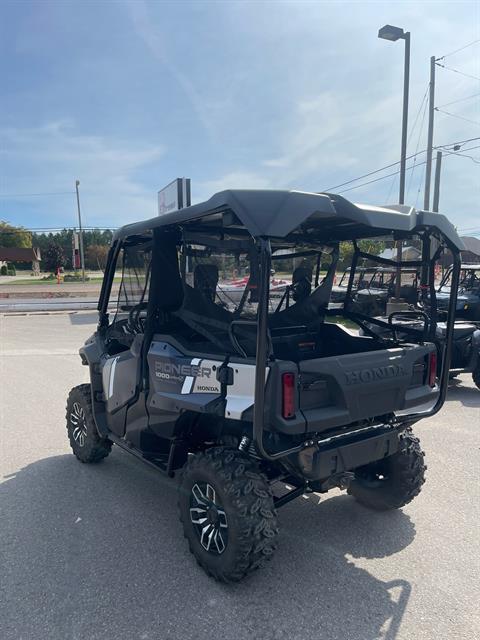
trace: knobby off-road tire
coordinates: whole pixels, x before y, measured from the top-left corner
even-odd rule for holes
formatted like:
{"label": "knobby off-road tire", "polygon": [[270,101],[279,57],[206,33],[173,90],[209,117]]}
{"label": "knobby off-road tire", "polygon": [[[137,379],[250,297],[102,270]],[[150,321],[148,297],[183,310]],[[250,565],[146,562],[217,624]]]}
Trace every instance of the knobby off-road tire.
{"label": "knobby off-road tire", "polygon": [[476,388],[480,389],[480,364],[477,364],[477,366],[473,372],[472,373],[472,377],[474,384],[478,387]]}
{"label": "knobby off-road tire", "polygon": [[401,508],[413,500],[420,492],[425,480],[426,466],[424,460],[424,453],[421,449],[419,441],[408,428],[400,437],[398,453],[377,462],[371,463],[355,470],[355,477],[349,487],[348,491],[357,501],[370,508],[377,510],[385,510]]}
{"label": "knobby off-road tire", "polygon": [[91,389],[90,384],[83,384],[73,388],[68,397],[66,409],[67,432],[71,447],[76,457],[83,463],[97,463],[109,455],[113,442],[99,436],[92,412]]}
{"label": "knobby off-road tire", "polygon": [[278,533],[277,517],[271,490],[266,478],[260,471],[257,463],[238,450],[218,447],[190,457],[184,468],[179,489],[179,505],[180,517],[189,546],[198,563],[209,575],[222,582],[237,582],[270,559],[275,550]]}

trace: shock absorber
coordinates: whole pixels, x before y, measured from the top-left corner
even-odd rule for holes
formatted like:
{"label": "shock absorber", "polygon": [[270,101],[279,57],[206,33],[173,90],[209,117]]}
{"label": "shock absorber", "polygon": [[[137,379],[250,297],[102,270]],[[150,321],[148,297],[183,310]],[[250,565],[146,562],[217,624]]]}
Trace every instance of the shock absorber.
{"label": "shock absorber", "polygon": [[238,449],[243,452],[248,452],[250,441],[250,439],[246,436],[244,435],[241,439],[240,443],[239,444]]}

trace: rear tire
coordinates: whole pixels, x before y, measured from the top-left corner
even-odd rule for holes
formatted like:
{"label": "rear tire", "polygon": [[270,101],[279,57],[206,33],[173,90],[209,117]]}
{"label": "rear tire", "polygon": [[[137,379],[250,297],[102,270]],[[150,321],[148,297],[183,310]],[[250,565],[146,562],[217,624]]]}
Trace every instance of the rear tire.
{"label": "rear tire", "polygon": [[400,437],[398,451],[393,455],[376,462],[366,465],[355,470],[355,478],[350,485],[348,491],[359,503],[376,510],[385,510],[401,508],[413,500],[420,492],[425,480],[426,466],[424,462],[424,453],[421,449],[419,441],[408,428]]}
{"label": "rear tire", "polygon": [[472,379],[477,388],[480,389],[480,362],[472,373]]}
{"label": "rear tire", "polygon": [[89,384],[83,384],[73,388],[68,397],[66,409],[67,430],[68,436],[72,450],[77,459],[84,463],[97,463],[109,455],[112,446],[112,442],[105,438],[100,438],[93,416],[91,394],[91,388]]}
{"label": "rear tire", "polygon": [[238,450],[221,447],[217,447],[190,457],[184,468],[180,486],[178,504],[185,537],[188,541],[190,550],[207,574],[222,582],[237,582],[270,559],[275,551],[278,532],[277,519],[272,493],[266,478],[260,471],[256,462]]}

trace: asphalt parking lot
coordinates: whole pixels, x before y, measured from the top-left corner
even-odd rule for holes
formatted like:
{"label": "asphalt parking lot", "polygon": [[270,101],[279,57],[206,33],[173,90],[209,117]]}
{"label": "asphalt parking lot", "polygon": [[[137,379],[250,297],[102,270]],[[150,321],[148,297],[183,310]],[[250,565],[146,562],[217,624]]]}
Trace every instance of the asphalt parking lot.
{"label": "asphalt parking lot", "polygon": [[469,639],[480,637],[479,590],[480,566],[480,493],[479,489],[480,393],[466,374],[450,388],[446,405],[438,416],[418,424],[417,431],[427,455],[428,477],[422,494],[404,510],[380,514],[368,511],[337,490],[319,501],[318,496],[297,499],[280,510],[281,539],[277,553],[269,566],[237,585],[219,585],[207,577],[190,556],[177,517],[175,480],[168,480],[117,449],[101,465],[80,465],[69,451],[65,428],[65,400],[71,386],[87,381],[87,371],[78,358],[78,348],[95,327],[93,312],[44,315],[0,315],[0,639],[5,640],[132,640],[245,639],[280,640]]}

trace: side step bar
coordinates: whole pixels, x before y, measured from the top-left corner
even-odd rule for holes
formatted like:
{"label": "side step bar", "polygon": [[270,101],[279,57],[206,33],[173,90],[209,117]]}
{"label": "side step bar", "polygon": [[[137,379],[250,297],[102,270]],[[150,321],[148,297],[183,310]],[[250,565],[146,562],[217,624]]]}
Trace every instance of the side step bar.
{"label": "side step bar", "polygon": [[169,457],[168,455],[160,456],[157,458],[148,458],[144,456],[142,452],[137,449],[132,445],[130,445],[123,439],[109,432],[108,435],[108,439],[125,451],[129,453],[149,466],[167,475],[171,475],[168,470],[168,461]]}

